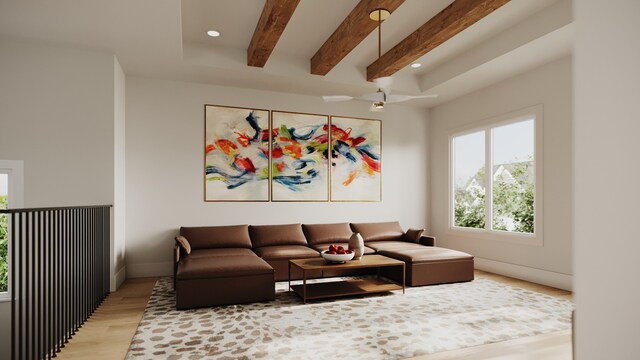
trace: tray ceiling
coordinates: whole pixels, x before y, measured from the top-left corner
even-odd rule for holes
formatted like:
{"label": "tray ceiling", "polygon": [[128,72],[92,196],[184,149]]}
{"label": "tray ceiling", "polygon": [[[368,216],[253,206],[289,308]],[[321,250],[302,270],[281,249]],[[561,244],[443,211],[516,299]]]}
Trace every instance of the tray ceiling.
{"label": "tray ceiling", "polygon": [[[266,4],[266,0],[151,0],[141,1],[59,0],[54,2],[43,0],[0,1],[0,38],[12,40],[45,42],[112,52],[116,55],[127,75],[163,78],[313,95],[341,94],[354,95],[373,90],[373,84],[367,81],[367,67],[377,59],[377,32],[373,31],[366,36],[324,76],[311,74],[311,58],[360,2],[356,0],[299,0],[263,67],[247,66],[247,50]],[[405,66],[395,73],[394,91],[415,95],[436,91],[441,95],[438,99],[416,100],[406,105],[429,107],[571,53],[573,39],[571,0],[511,0],[416,60],[423,65],[417,69]],[[382,24],[381,46],[383,54],[454,2],[450,0],[395,0],[400,4]],[[206,30],[216,29],[223,34],[217,38],[207,37]],[[502,74],[496,64],[509,65]]]}

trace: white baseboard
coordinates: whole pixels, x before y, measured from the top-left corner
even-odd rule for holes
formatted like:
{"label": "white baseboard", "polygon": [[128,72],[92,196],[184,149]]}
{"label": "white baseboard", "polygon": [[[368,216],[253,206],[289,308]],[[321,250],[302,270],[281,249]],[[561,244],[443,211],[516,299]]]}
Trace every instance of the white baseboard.
{"label": "white baseboard", "polygon": [[114,291],[118,289],[126,279],[126,266],[124,266],[116,273],[115,278],[115,289],[112,289],[112,291]]}
{"label": "white baseboard", "polygon": [[565,274],[544,270],[518,265],[512,264],[486,259],[476,257],[474,261],[475,267],[477,269],[523,280],[535,283],[553,287],[569,291],[572,291],[573,285],[573,276]]}
{"label": "white baseboard", "polygon": [[166,276],[173,276],[173,262],[163,262],[161,263],[152,263],[130,264],[127,265],[127,277],[130,278],[151,277]]}

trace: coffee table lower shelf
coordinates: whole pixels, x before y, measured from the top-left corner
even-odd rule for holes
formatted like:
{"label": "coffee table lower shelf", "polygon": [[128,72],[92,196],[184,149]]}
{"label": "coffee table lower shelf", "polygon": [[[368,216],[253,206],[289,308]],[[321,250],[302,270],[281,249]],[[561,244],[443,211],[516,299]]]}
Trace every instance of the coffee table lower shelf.
{"label": "coffee table lower shelf", "polygon": [[[396,290],[404,290],[402,285],[392,283],[380,278],[365,278],[349,280],[311,283],[295,285],[291,285],[291,290],[293,291],[306,301],[310,299],[316,299],[334,297],[349,296],[365,294],[388,292]],[[305,293],[306,286],[306,295]]]}

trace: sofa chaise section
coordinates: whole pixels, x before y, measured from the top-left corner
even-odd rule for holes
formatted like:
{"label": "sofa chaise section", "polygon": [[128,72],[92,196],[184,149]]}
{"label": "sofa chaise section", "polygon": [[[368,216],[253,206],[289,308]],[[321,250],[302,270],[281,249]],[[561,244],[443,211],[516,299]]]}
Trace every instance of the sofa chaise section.
{"label": "sofa chaise section", "polygon": [[[354,232],[359,232],[363,237],[366,246],[375,250],[378,254],[406,262],[406,283],[410,286],[417,286],[448,283],[470,281],[474,279],[474,257],[469,254],[455,250],[436,247],[435,238],[421,235],[421,231],[404,231],[398,222],[390,222],[380,223],[352,223],[351,227]],[[382,274],[396,281],[402,281],[402,275],[396,268],[383,269]]]}
{"label": "sofa chaise section", "polygon": [[[418,286],[459,282],[470,281],[474,279],[474,259],[472,255],[459,251],[445,248],[435,247],[426,247],[422,246],[422,248],[397,248],[389,250],[380,250],[378,254],[406,262],[406,283],[410,286]],[[387,274],[393,278],[401,278],[401,274]],[[395,269],[389,269],[391,272]]]}
{"label": "sofa chaise section", "polygon": [[214,259],[209,257],[187,258],[179,267],[177,272],[176,295],[176,305],[178,309],[182,309],[273,300],[275,296],[274,275],[273,269],[265,261],[254,255],[243,256],[218,256]]}
{"label": "sofa chaise section", "polygon": [[252,245],[249,236],[248,225],[197,227],[182,227],[176,241],[174,274],[176,293],[176,307],[180,309],[271,300],[275,298],[274,270],[268,263],[256,255],[251,249]]}

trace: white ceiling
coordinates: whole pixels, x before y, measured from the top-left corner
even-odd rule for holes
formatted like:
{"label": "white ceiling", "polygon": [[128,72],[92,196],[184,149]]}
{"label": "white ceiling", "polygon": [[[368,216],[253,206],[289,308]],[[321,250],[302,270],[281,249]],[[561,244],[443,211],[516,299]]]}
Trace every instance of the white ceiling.
{"label": "white ceiling", "polygon": [[[0,0],[0,38],[44,42],[107,51],[115,54],[127,75],[171,79],[312,95],[357,95],[375,90],[374,85],[365,81],[366,67],[377,58],[377,31],[371,34],[325,76],[311,75],[309,71],[310,58],[356,5],[359,0],[301,0],[264,69],[246,66],[246,52],[265,0],[19,0]],[[573,40],[571,0],[512,0],[505,5],[421,58],[422,67],[418,69],[404,68],[395,75],[394,92],[415,95],[425,93],[440,93],[438,99],[414,100],[406,105],[430,107],[569,54]],[[382,25],[382,52],[386,51],[451,3],[453,0],[407,0]],[[209,38],[204,32],[214,28],[223,34],[218,38]]]}

